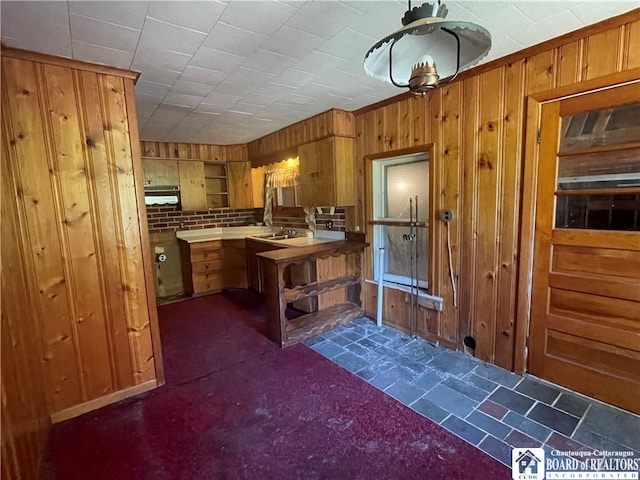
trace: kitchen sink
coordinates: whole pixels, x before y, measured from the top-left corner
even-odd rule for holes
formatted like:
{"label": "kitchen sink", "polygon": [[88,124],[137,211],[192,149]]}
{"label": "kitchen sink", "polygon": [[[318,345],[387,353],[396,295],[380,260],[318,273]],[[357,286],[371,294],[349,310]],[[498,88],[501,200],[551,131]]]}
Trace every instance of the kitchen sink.
{"label": "kitchen sink", "polygon": [[290,235],[285,233],[284,234],[280,233],[270,233],[272,234],[257,235],[253,237],[255,238],[273,240],[283,240],[287,239],[296,238],[306,237],[308,235],[302,235],[298,234],[294,235]]}

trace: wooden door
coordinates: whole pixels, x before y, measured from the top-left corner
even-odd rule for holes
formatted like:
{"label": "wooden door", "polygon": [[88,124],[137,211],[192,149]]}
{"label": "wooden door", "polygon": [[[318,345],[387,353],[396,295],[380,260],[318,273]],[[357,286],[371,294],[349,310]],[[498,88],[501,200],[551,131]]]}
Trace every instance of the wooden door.
{"label": "wooden door", "polygon": [[204,162],[196,161],[178,161],[179,177],[180,186],[181,206],[183,211],[202,211],[207,210],[207,197],[205,187],[205,181]]}
{"label": "wooden door", "polygon": [[529,370],[531,374],[640,414],[640,262],[640,91],[636,83],[545,104],[542,108],[530,338],[529,345]]}

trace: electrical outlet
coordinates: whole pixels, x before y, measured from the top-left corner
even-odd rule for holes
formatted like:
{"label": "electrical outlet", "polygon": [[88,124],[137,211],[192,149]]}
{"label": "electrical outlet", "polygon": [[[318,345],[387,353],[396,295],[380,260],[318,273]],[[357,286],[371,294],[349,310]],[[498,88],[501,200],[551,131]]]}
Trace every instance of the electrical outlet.
{"label": "electrical outlet", "polygon": [[453,211],[448,209],[445,209],[440,211],[440,219],[445,222],[447,223],[453,220],[455,216]]}

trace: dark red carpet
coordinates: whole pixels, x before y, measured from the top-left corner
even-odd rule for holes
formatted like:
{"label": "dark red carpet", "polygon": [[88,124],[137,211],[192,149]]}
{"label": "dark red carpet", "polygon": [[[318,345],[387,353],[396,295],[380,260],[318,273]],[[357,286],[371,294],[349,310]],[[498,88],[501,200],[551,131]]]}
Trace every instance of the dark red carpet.
{"label": "dark red carpet", "polygon": [[511,478],[506,467],[303,345],[281,350],[265,338],[260,299],[246,291],[207,297],[162,307],[160,311],[166,367],[170,384],[155,391],[54,426],[43,470],[45,479],[194,479],[467,479],[490,480]]}

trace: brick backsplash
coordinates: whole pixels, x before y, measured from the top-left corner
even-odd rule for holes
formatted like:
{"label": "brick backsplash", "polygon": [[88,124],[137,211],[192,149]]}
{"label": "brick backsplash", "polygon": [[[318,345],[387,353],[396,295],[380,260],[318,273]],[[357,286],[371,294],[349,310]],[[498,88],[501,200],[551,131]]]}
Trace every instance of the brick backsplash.
{"label": "brick backsplash", "polygon": [[213,209],[208,211],[194,212],[184,212],[180,210],[174,205],[164,205],[160,206],[147,206],[147,216],[149,232],[174,232],[180,230],[189,230],[218,227],[239,226],[247,225],[246,220],[250,217],[254,217],[257,221],[262,221],[262,215],[258,216],[254,213],[254,209]]}

